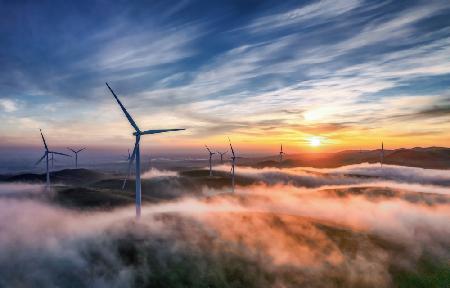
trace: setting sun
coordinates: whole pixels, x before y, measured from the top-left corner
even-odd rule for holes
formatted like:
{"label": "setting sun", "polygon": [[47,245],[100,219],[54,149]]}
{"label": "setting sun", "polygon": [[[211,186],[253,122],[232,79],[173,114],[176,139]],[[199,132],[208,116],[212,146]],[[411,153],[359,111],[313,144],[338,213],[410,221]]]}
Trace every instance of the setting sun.
{"label": "setting sun", "polygon": [[315,147],[320,146],[322,141],[323,140],[319,137],[314,136],[314,137],[309,138],[309,145]]}

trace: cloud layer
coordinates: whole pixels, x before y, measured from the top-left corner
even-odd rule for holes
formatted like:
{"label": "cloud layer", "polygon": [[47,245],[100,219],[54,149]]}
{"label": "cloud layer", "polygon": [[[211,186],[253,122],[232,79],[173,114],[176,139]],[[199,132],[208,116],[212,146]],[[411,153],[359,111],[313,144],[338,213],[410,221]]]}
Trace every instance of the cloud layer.
{"label": "cloud layer", "polygon": [[[155,137],[152,148],[189,148],[200,145],[198,138],[205,137],[216,143],[226,134],[235,134],[234,141],[266,150],[275,140],[303,145],[302,139],[315,135],[326,139],[325,143],[341,147],[362,147],[382,138],[390,139],[393,145],[409,145],[411,135],[421,136],[414,145],[445,145],[448,141],[448,88],[450,33],[447,22],[450,6],[443,1],[404,3],[388,1],[322,1],[302,4],[274,3],[267,4],[184,2],[175,6],[164,3],[112,4],[105,8],[103,3],[79,2],[68,5],[5,4],[1,13],[1,62],[0,109],[6,112],[1,114],[0,134],[7,144],[37,143],[36,127],[42,127],[59,137],[53,143],[61,144],[62,139],[81,144],[129,146],[129,126],[103,84],[108,80],[142,127],[153,128],[168,126],[188,127],[189,131],[176,135],[184,140],[176,143],[169,134]],[[26,14],[26,24],[19,19]]]}
{"label": "cloud layer", "polygon": [[[404,175],[391,173],[396,180],[385,181],[383,187],[359,177],[361,182],[329,184],[329,173],[367,172],[363,166],[350,166],[314,174],[316,185],[308,188],[297,184],[303,181],[310,183],[314,179],[299,178],[312,173],[289,171],[284,176],[294,181],[269,181],[270,185],[262,183],[246,186],[238,186],[234,195],[227,189],[213,190],[204,186],[201,192],[207,197],[188,197],[157,204],[145,205],[142,210],[142,219],[137,224],[134,220],[134,208],[126,207],[107,212],[83,212],[56,207],[40,185],[7,184],[0,187],[0,280],[0,286],[66,286],[70,283],[79,287],[124,287],[148,285],[174,287],[186,285],[192,287],[232,285],[251,287],[297,287],[302,284],[311,287],[331,287],[336,280],[346,286],[370,287],[379,286],[388,287],[398,285],[397,273],[418,273],[422,261],[431,261],[432,265],[445,265],[450,257],[449,194],[439,195],[423,192],[432,186],[404,182]],[[272,172],[266,170],[238,169],[239,173],[263,179]],[[428,171],[421,177],[427,181],[443,177]],[[30,190],[46,197],[11,197],[11,195],[28,195]],[[401,184],[410,185],[408,189],[402,189]],[[433,186],[444,189],[449,186]]]}

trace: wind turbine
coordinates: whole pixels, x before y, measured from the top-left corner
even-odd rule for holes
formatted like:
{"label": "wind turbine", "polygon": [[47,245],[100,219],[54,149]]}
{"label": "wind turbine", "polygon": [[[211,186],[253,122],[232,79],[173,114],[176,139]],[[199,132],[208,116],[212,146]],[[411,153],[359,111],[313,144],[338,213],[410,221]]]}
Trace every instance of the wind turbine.
{"label": "wind turbine", "polygon": [[71,157],[72,156],[63,153],[52,151],[49,150],[44,137],[41,128],[40,131],[44,146],[45,149],[44,154],[36,163],[35,165],[38,165],[45,157],[46,159],[46,184],[48,188],[50,186],[50,182],[49,163],[49,154],[52,154],[52,160],[54,155],[54,154],[61,155],[69,157]]}
{"label": "wind turbine", "polygon": [[52,155],[50,160],[51,162],[51,167],[53,171],[54,165],[54,156],[52,152],[51,155]]}
{"label": "wind turbine", "polygon": [[223,156],[229,151],[222,152],[218,151],[217,152],[220,156],[220,160],[222,164],[223,162]]}
{"label": "wind turbine", "polygon": [[384,145],[382,141],[382,145],[380,153],[380,161],[381,167],[382,169],[384,158]]}
{"label": "wind turbine", "polygon": [[[127,180],[130,175],[131,164],[129,164],[129,168],[128,173],[125,179],[124,180],[122,187],[122,191],[125,188]],[[130,150],[128,149],[127,163],[128,162],[129,162],[131,158]]]}
{"label": "wind turbine", "polygon": [[[135,194],[136,200],[136,218],[140,219],[141,211],[141,189],[140,166],[140,149],[139,147],[141,135],[164,133],[165,132],[185,130],[186,129],[167,129],[151,130],[141,131],[137,125],[118,98],[114,92],[106,82],[106,85],[116,100],[131,125],[136,131],[132,133],[135,137],[135,143],[134,148],[129,161],[129,166],[127,178],[129,177],[131,170],[131,165],[136,157],[136,171],[135,176],[136,196]],[[123,187],[125,186],[125,179]]]}
{"label": "wind turbine", "polygon": [[67,149],[72,151],[75,155],[75,159],[76,169],[78,166],[78,153],[86,149],[86,147],[78,150],[70,149],[72,148],[67,147]]}
{"label": "wind turbine", "polygon": [[205,146],[209,153],[209,165],[210,169],[209,169],[210,171],[209,176],[212,176],[212,155],[216,154],[215,152],[211,152],[211,151],[206,144]]}
{"label": "wind turbine", "polygon": [[231,160],[232,160],[231,163],[232,163],[231,172],[230,170],[232,177],[232,191],[234,194],[235,180],[235,163],[236,157],[234,151],[234,150],[231,143],[230,138],[228,138],[232,155]]}
{"label": "wind turbine", "polygon": [[280,163],[282,163],[283,159],[284,152],[283,151],[283,147],[281,143],[281,145],[279,155],[280,159]]}

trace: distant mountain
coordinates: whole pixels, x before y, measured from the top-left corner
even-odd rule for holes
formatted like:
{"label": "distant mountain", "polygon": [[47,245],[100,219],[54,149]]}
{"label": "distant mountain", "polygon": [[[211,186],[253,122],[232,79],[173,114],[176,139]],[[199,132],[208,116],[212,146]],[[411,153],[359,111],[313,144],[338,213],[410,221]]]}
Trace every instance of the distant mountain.
{"label": "distant mountain", "polygon": [[442,148],[438,147],[422,148],[418,147],[411,149],[401,149],[395,150],[391,153],[385,157],[385,163],[392,164],[400,165],[422,167],[427,168],[450,169],[450,148]]}
{"label": "distant mountain", "polygon": [[[375,150],[347,150],[334,153],[308,153],[302,154],[286,155],[286,160],[281,163],[277,160],[277,156],[251,159],[247,158],[237,163],[241,165],[261,168],[264,167],[291,167],[306,166],[320,168],[332,168],[341,166],[368,162],[369,163],[376,163],[380,162],[381,149]],[[426,148],[418,147],[407,149],[404,148],[392,150],[384,150],[384,163],[388,164],[437,169],[450,169],[450,148],[442,147],[430,147]]]}

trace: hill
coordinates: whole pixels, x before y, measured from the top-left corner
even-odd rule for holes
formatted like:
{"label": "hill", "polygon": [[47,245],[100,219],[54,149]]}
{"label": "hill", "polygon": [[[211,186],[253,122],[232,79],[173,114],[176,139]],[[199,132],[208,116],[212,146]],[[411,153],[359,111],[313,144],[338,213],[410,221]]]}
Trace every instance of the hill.
{"label": "hill", "polygon": [[[341,166],[368,162],[369,163],[376,163],[380,162],[381,154],[381,150],[348,150],[335,153],[310,153],[287,155],[286,160],[281,163],[276,160],[278,156],[250,159],[248,158],[237,164],[245,166],[250,166],[259,168],[266,167],[300,167],[333,168]],[[392,150],[384,150],[384,163],[389,164],[424,168],[435,169],[450,169],[450,148],[440,147],[430,147],[426,148],[417,147],[408,149],[403,148]]]}
{"label": "hill", "polygon": [[[52,182],[55,183],[71,184],[84,186],[89,184],[106,178],[108,176],[105,174],[97,171],[85,169],[65,169],[58,171],[54,171],[50,173]],[[3,181],[10,182],[42,183],[46,181],[46,173],[40,174],[26,173],[12,176],[3,176]]]}

